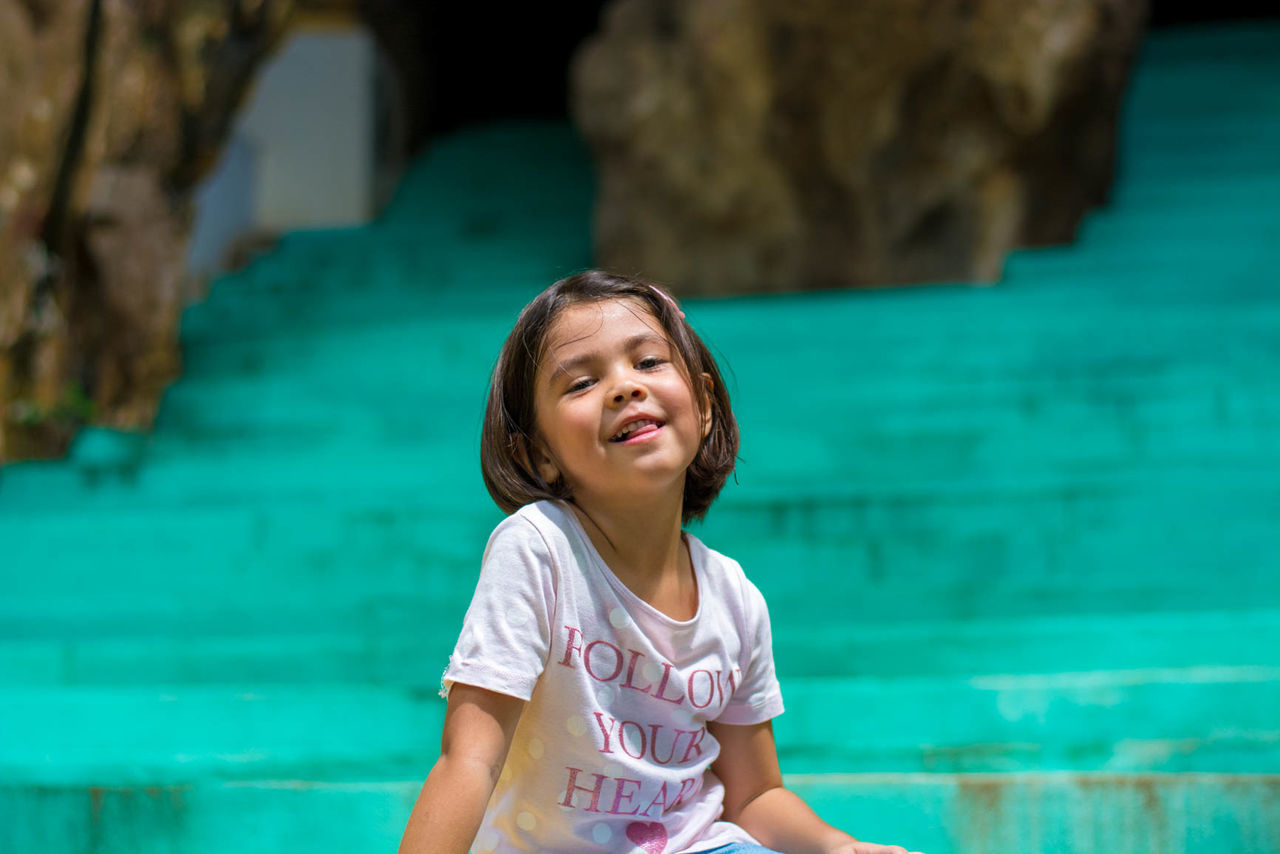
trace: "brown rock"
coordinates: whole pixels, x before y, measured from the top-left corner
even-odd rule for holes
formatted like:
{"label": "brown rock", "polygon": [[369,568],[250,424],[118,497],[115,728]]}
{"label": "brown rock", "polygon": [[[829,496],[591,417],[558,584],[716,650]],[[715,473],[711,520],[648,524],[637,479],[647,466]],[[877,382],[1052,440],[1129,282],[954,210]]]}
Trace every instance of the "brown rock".
{"label": "brown rock", "polygon": [[1069,241],[1085,209],[1102,201],[1111,181],[1116,115],[1145,14],[1145,0],[1071,0],[1055,3],[1014,0],[680,0],[615,0],[606,11],[602,31],[581,49],[573,70],[573,111],[598,160],[599,186],[595,219],[597,260],[602,266],[654,276],[691,293],[724,293],[998,278],[1006,252],[1017,245]]}
{"label": "brown rock", "polygon": [[[81,39],[88,0],[70,0],[64,3],[0,3],[0,43],[6,47],[0,66],[0,102],[7,106],[0,116],[0,407],[0,459],[37,454],[44,445],[67,441],[67,436],[48,416],[58,408],[67,372],[68,333],[60,312],[39,284],[54,267],[40,237],[60,165],[57,154],[73,109],[84,57]],[[42,422],[50,422],[46,440]]]}
{"label": "brown rock", "polygon": [[[131,429],[149,426],[164,385],[178,373],[176,330],[181,309],[197,292],[183,270],[191,191],[224,144],[234,112],[257,70],[284,33],[297,4],[287,0],[0,0],[0,102],[7,106],[0,118],[0,460],[60,454],[78,426],[88,421]],[[345,5],[335,0],[314,0],[325,9]]]}

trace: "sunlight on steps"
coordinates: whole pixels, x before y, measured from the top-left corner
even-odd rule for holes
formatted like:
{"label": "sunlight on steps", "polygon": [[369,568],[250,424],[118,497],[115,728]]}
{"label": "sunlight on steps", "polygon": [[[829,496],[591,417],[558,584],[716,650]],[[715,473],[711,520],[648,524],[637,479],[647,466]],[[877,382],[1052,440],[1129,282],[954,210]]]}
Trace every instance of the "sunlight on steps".
{"label": "sunlight on steps", "polygon": [[[788,712],[776,723],[784,771],[823,814],[867,838],[900,841],[934,854],[1022,851],[1190,852],[1207,848],[1262,854],[1280,851],[1280,377],[1280,30],[1255,27],[1155,34],[1143,50],[1122,127],[1120,173],[1110,206],[1086,219],[1076,245],[1015,253],[995,288],[955,283],[905,289],[685,301],[689,318],[724,360],[744,439],[738,474],[696,534],[741,561],[768,597]],[[86,430],[66,461],[7,465],[0,481],[0,851],[187,852],[392,851],[437,747],[443,704],[434,694],[497,512],[480,484],[476,448],[488,369],[518,309],[552,280],[589,265],[590,168],[583,146],[561,125],[509,125],[474,129],[437,142],[411,171],[387,212],[369,228],[291,234],[246,269],[219,281],[182,322],[183,378],[168,390],[152,436]]]}

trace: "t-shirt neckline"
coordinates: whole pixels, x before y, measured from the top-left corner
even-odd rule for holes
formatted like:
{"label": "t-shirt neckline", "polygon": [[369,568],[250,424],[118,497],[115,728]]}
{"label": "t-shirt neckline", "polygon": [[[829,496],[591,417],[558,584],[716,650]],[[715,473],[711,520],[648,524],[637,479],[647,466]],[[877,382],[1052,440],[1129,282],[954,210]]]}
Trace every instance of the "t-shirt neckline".
{"label": "t-shirt neckline", "polygon": [[694,547],[699,541],[691,534],[682,530],[681,534],[689,554],[698,596],[698,603],[694,615],[687,621],[677,620],[655,607],[632,591],[612,570],[597,549],[573,509],[565,501],[554,501],[555,506],[569,519],[575,534],[580,540],[596,569],[623,599],[639,608],[645,613],[675,628],[687,628],[696,625],[704,610],[705,597],[704,571],[701,550]]}

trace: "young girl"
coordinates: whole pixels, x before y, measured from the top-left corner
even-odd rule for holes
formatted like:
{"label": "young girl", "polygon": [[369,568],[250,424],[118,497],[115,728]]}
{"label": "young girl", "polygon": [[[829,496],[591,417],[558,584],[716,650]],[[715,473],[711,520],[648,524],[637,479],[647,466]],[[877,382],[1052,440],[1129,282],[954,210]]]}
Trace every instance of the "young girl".
{"label": "young girl", "polygon": [[483,429],[481,460],[486,486],[507,517],[490,536],[473,600],[443,680],[448,699],[441,751],[413,809],[399,850],[404,854],[451,852],[718,852],[831,852],[890,854],[904,849],[860,842],[824,823],[782,783],[770,721],[784,710],[772,660],[770,624],[763,598],[735,563],[682,531],[682,524],[704,516],[734,466],[739,438],[724,383],[710,353],[666,291],[648,283],[592,270],[557,282],[524,308],[495,366]]}

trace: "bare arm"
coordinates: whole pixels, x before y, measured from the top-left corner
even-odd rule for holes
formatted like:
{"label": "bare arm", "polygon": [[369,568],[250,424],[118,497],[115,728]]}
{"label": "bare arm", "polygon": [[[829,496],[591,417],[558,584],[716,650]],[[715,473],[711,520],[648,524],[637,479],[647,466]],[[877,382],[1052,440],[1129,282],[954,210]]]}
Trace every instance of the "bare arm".
{"label": "bare arm", "polygon": [[443,731],[441,753],[428,776],[411,813],[399,849],[400,854],[466,854],[473,841],[507,754],[513,733],[524,705],[522,700],[471,686],[455,683],[450,691]]}
{"label": "bare arm", "polygon": [[770,721],[748,727],[714,723],[707,725],[721,746],[720,756],[711,769],[725,786],[725,809],[723,819],[737,824],[766,846],[793,854],[908,854],[904,848],[863,842],[829,825],[816,815],[800,797],[784,787],[777,759],[776,748]]}

